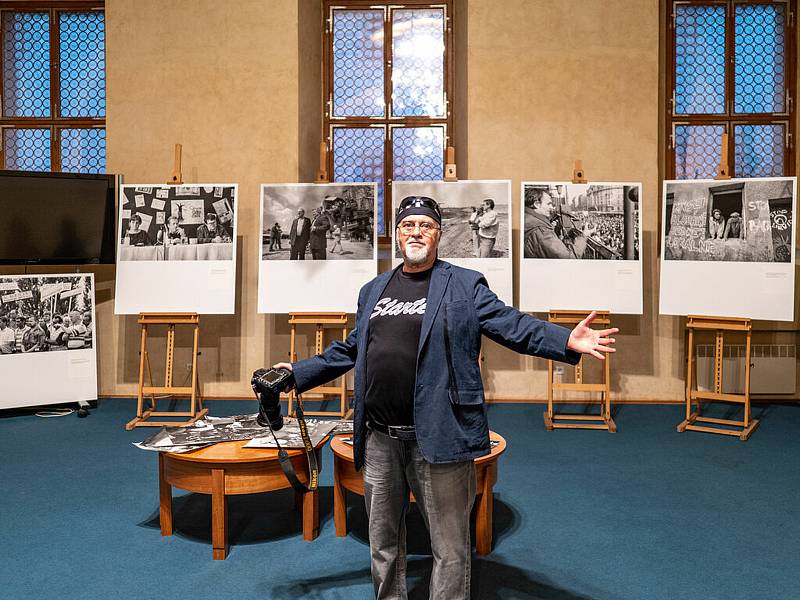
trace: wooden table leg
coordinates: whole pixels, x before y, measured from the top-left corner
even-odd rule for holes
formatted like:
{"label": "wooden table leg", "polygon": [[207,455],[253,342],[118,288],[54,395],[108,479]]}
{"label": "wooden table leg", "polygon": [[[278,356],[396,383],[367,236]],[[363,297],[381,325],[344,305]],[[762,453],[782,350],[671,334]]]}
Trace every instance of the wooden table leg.
{"label": "wooden table leg", "polygon": [[312,541],[318,536],[319,530],[319,501],[318,492],[307,492],[303,494],[303,538],[307,541]]}
{"label": "wooden table leg", "polygon": [[227,507],[225,493],[225,473],[224,469],[212,469],[212,534],[213,560],[225,560],[227,553]]}
{"label": "wooden table leg", "polygon": [[165,474],[165,459],[163,453],[158,452],[159,468],[159,483],[160,505],[160,527],[162,536],[171,536],[173,532],[172,507],[172,486],[166,481]]}
{"label": "wooden table leg", "polygon": [[496,463],[488,467],[483,480],[482,488],[476,497],[476,550],[477,554],[483,556],[487,555],[491,552],[492,540],[493,488],[494,481],[496,481]]}
{"label": "wooden table leg", "polygon": [[341,537],[346,536],[347,531],[346,516],[346,504],[345,491],[340,482],[340,478],[342,466],[341,460],[338,456],[334,455],[334,484],[333,488],[334,502],[334,520],[336,536]]}

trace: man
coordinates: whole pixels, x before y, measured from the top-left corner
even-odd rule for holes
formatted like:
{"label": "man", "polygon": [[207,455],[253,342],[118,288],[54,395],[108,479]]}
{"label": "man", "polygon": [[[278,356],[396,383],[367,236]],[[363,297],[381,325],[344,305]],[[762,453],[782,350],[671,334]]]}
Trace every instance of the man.
{"label": "man", "polygon": [[732,212],[729,218],[722,239],[727,240],[731,238],[736,239],[744,239],[744,231],[743,222],[738,212]]}
{"label": "man", "polygon": [[[84,317],[79,310],[74,310],[70,312],[70,321],[71,325],[66,330],[65,340],[67,349],[79,349],[85,347],[85,336],[87,332],[87,328],[85,324]],[[92,323],[90,318],[89,323]]]}
{"label": "man", "polygon": [[20,353],[23,351],[23,337],[27,329],[26,325],[26,321],[23,315],[19,314],[16,321],[15,336],[15,352]]}
{"label": "man", "polygon": [[483,388],[478,362],[482,334],[514,350],[576,364],[582,351],[602,358],[601,352],[612,352],[614,329],[596,331],[589,328],[593,314],[572,331],[534,318],[503,304],[489,288],[483,275],[436,259],[441,235],[441,213],[435,200],[413,195],[402,200],[396,216],[398,243],[404,264],[371,280],[360,292],[355,326],[345,341],[334,342],[319,355],[296,363],[274,365],[292,369],[299,393],[342,375],[355,365],[354,456],[356,469],[364,468],[365,501],[368,514],[373,583],[377,598],[406,598],[405,515],[411,490],[429,530],[434,559],[429,596],[436,599],[468,598],[470,585],[470,514],[475,494],[474,459],[490,452]]}
{"label": "man", "polygon": [[281,238],[282,232],[279,223],[276,222],[270,231],[270,245],[269,250],[272,251],[277,247],[278,250],[281,250]]}
{"label": "man", "polygon": [[549,193],[543,189],[535,188],[525,194],[525,235],[524,258],[582,258],[588,239],[584,232],[574,229],[566,233],[565,237],[570,243],[566,243],[555,233],[555,227],[552,221],[556,215],[556,208]]}
{"label": "man", "polygon": [[486,258],[490,257],[495,244],[499,228],[498,213],[494,210],[495,206],[494,199],[487,199],[483,200],[481,214],[477,219],[479,244],[478,251],[478,257],[482,258]]}
{"label": "man", "polygon": [[8,326],[9,322],[7,316],[0,316],[0,354],[12,354],[15,350],[15,333],[13,329]]}
{"label": "man", "polygon": [[718,209],[714,209],[712,213],[712,218],[709,223],[709,231],[711,239],[723,239],[726,222],[722,215],[721,211]]}
{"label": "man", "polygon": [[327,232],[331,227],[330,218],[326,215],[320,207],[313,211],[310,232],[310,247],[313,260],[325,260],[327,257]]}
{"label": "man", "polygon": [[85,329],[85,331],[83,335],[84,339],[84,347],[91,348],[92,344],[93,335],[92,316],[90,311],[85,311],[82,316],[82,323]]}
{"label": "man", "polygon": [[22,341],[22,352],[25,353],[40,351],[45,344],[45,334],[38,324],[35,318],[32,316],[27,319],[27,327],[23,330]]}
{"label": "man", "polygon": [[179,220],[177,216],[172,215],[167,218],[165,228],[160,228],[157,233],[157,243],[164,245],[171,245],[188,244],[188,238],[183,228],[179,226]]}
{"label": "man", "polygon": [[305,212],[303,208],[297,210],[297,216],[293,221],[290,230],[290,260],[304,260],[306,247],[310,236],[311,220],[305,217]]}
{"label": "man", "polygon": [[468,220],[468,222],[471,231],[473,248],[473,255],[477,258],[479,255],[479,236],[478,232],[479,230],[478,219],[481,215],[482,207],[479,211],[476,207],[472,207],[472,212]]}
{"label": "man", "polygon": [[230,234],[219,221],[217,214],[209,212],[205,217],[205,222],[198,227],[196,234],[198,244],[215,243],[227,243],[232,241]]}

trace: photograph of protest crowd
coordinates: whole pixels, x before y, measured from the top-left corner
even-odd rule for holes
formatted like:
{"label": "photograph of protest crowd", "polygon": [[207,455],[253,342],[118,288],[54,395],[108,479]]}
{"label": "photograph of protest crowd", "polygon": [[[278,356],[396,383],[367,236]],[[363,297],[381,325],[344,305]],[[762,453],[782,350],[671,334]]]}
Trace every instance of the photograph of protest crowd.
{"label": "photograph of protest crowd", "polygon": [[372,260],[375,256],[375,225],[376,189],[375,184],[282,184],[262,186],[262,239],[261,254],[263,260]]}
{"label": "photograph of protest crowd", "polygon": [[91,349],[93,345],[94,330],[92,277],[85,275],[25,275],[0,277],[0,355]]}
{"label": "photograph of protest crowd", "polygon": [[793,236],[794,182],[793,178],[770,178],[770,179],[687,181],[665,182],[664,231],[664,256],[665,260],[788,263],[792,260]]}
{"label": "photograph of protest crowd", "polygon": [[641,195],[641,184],[597,183],[591,184],[548,183],[525,183],[523,187],[524,203],[524,258],[547,258],[605,260],[639,260],[640,222],[639,202]]}
{"label": "photograph of protest crowd", "polygon": [[236,185],[210,185],[177,186],[129,185],[122,186],[121,193],[120,235],[118,257],[119,261],[144,261],[232,260],[234,255],[235,229]]}
{"label": "photograph of protest crowd", "polygon": [[[509,218],[510,196],[510,186],[508,180],[466,181],[455,182],[407,182],[397,181],[393,183],[394,199],[396,206],[406,196],[423,196],[433,198],[438,203],[442,213],[442,231],[438,254],[443,259],[476,258],[508,258],[509,252],[510,222]],[[395,247],[395,258],[401,258],[399,248]]]}

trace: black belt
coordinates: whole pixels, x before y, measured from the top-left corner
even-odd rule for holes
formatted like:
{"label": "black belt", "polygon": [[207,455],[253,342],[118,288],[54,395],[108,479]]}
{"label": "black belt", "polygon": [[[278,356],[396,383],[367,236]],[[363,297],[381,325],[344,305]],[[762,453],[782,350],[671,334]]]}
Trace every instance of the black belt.
{"label": "black belt", "polygon": [[380,432],[387,435],[392,438],[402,441],[415,441],[416,439],[415,426],[389,426],[378,423],[374,421],[367,421],[366,425],[370,429]]}

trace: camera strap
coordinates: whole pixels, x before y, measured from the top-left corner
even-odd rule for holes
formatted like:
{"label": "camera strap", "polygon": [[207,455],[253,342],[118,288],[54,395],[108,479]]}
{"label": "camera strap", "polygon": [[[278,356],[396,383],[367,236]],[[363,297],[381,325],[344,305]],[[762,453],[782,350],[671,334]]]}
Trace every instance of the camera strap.
{"label": "camera strap", "polygon": [[313,492],[317,490],[319,481],[319,469],[317,456],[309,435],[302,407],[302,400],[300,394],[297,394],[297,402],[296,415],[300,432],[306,454],[309,467],[309,484],[307,486],[300,481],[296,473],[290,457],[287,451],[281,447],[275,432],[267,419],[267,425],[271,432],[277,448],[279,463],[287,479],[295,490],[300,493]]}

